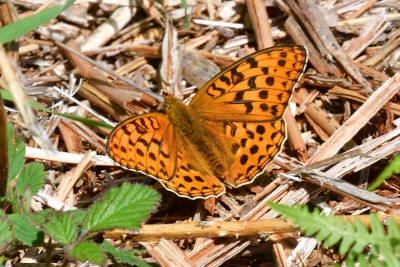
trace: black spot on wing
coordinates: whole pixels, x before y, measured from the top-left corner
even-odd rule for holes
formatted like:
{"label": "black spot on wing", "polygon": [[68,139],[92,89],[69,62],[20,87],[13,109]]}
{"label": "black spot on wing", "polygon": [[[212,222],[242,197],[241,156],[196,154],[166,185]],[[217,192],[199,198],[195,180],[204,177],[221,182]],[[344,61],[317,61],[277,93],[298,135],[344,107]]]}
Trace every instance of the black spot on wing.
{"label": "black spot on wing", "polygon": [[279,57],[284,58],[288,57],[287,56],[287,52],[283,51],[281,52],[280,53]]}
{"label": "black spot on wing", "polygon": [[245,91],[240,91],[235,94],[234,102],[239,102],[243,100],[244,92]]}
{"label": "black spot on wing", "polygon": [[220,80],[229,86],[231,85],[231,82],[229,78],[224,75],[223,74],[220,78]]}
{"label": "black spot on wing", "polygon": [[253,154],[257,153],[259,149],[260,148],[256,145],[253,145],[250,149],[250,153]]}
{"label": "black spot on wing", "polygon": [[260,125],[259,124],[256,128],[256,132],[260,135],[261,135],[265,134],[266,130],[264,126]]}
{"label": "black spot on wing", "polygon": [[249,158],[248,157],[246,154],[243,154],[240,159],[240,163],[243,165],[245,165],[248,161]]}
{"label": "black spot on wing", "polygon": [[256,68],[258,66],[258,62],[254,59],[256,58],[250,57],[252,58],[248,58],[246,61],[250,66],[252,68]]}
{"label": "black spot on wing", "polygon": [[251,102],[248,102],[244,104],[246,108],[246,109],[245,113],[249,114],[250,113],[253,111],[253,106]]}
{"label": "black spot on wing", "polygon": [[248,85],[250,89],[258,88],[257,87],[255,82],[256,80],[256,76],[254,76],[248,79]]}
{"label": "black spot on wing", "polygon": [[235,86],[237,84],[244,80],[244,74],[237,71],[237,67],[235,67],[230,70],[232,78],[232,81]]}
{"label": "black spot on wing", "polygon": [[270,86],[273,86],[275,82],[274,77],[268,76],[266,79],[266,84]]}
{"label": "black spot on wing", "polygon": [[259,93],[259,97],[262,99],[267,99],[269,94],[268,91],[269,90],[261,90]]}
{"label": "black spot on wing", "polygon": [[269,67],[262,67],[261,70],[265,76],[266,75],[269,74]]}

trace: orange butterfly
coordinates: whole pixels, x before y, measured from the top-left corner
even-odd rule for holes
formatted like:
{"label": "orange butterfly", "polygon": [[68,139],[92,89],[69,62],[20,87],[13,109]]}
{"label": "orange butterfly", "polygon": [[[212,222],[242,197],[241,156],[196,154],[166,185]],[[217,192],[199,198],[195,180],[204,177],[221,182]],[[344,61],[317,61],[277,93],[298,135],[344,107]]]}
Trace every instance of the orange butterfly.
{"label": "orange butterfly", "polygon": [[237,61],[218,74],[203,86],[194,97],[190,104],[186,105],[181,101],[172,97],[166,97],[165,111],[146,114],[127,119],[116,126],[108,138],[107,153],[112,160],[126,168],[141,172],[159,181],[165,188],[181,197],[192,199],[217,197],[225,192],[225,183],[235,188],[250,183],[265,170],[268,165],[280,151],[286,138],[286,126],[283,116],[295,86],[305,70],[308,55],[305,47],[296,45],[287,45],[274,47],[258,51]]}

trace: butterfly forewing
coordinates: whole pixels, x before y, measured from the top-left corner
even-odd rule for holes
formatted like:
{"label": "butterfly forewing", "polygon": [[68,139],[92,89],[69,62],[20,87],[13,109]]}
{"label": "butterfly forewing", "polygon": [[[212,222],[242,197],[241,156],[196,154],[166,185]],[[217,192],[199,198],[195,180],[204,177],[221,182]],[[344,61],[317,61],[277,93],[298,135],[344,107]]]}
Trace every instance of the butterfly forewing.
{"label": "butterfly forewing", "polygon": [[284,46],[265,49],[252,54],[236,62],[218,74],[200,89],[191,102],[190,106],[197,110],[200,117],[208,120],[225,121],[270,121],[282,117],[292,93],[294,87],[304,70],[307,59],[307,52],[303,46]]}

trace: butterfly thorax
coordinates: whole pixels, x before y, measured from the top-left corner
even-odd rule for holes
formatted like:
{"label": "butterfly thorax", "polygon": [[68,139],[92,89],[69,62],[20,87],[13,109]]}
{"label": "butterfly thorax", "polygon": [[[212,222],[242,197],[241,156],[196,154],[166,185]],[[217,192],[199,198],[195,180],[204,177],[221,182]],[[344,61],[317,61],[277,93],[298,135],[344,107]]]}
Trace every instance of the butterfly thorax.
{"label": "butterfly thorax", "polygon": [[166,112],[169,116],[171,122],[176,130],[176,135],[180,137],[178,140],[182,140],[182,144],[188,152],[187,156],[193,158],[189,160],[197,170],[209,175],[213,174],[221,178],[225,178],[227,174],[227,163],[226,158],[222,153],[224,146],[214,139],[210,138],[210,134],[212,134],[206,126],[206,122],[201,119],[197,114],[195,110],[178,99],[171,97],[166,97]]}

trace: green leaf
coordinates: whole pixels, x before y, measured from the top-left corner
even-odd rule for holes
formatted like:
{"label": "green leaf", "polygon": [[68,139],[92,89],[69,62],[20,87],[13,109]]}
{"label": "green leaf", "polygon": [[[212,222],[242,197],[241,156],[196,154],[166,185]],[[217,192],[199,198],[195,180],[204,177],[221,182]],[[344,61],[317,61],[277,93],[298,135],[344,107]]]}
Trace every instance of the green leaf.
{"label": "green leaf", "polygon": [[376,189],[387,179],[394,173],[400,173],[400,155],[395,155],[388,165],[385,167],[376,179],[367,189],[368,191],[372,191]]}
{"label": "green leaf", "polygon": [[125,183],[119,188],[115,188],[106,193],[101,200],[90,207],[87,214],[84,219],[83,224],[84,229],[91,231],[107,230],[117,228],[135,230],[139,228],[142,221],[149,217],[149,213],[155,210],[159,200],[159,196],[157,192],[151,188],[141,185],[136,184],[136,185]]}
{"label": "green leaf", "polygon": [[387,265],[388,266],[392,267],[396,267],[400,266],[400,262],[398,258],[396,258],[394,253],[389,249],[381,249],[381,254],[383,255],[384,261]]}
{"label": "green leaf", "polygon": [[382,224],[374,213],[373,212],[370,216],[371,228],[371,230],[375,235],[380,236],[385,236],[385,232],[384,228]]}
{"label": "green leaf", "polygon": [[67,252],[70,256],[75,258],[81,261],[89,261],[95,264],[102,265],[104,264],[106,260],[106,256],[101,247],[98,245],[92,242],[88,241],[84,241],[84,242],[77,243],[71,250],[67,250]]}
{"label": "green leaf", "polygon": [[13,142],[14,136],[14,130],[11,124],[7,123],[7,128],[8,148],[9,166],[8,181],[15,179],[22,169],[24,165],[25,161],[25,146],[20,136],[16,136],[15,138],[15,142]]}
{"label": "green leaf", "polygon": [[316,239],[322,241],[323,241],[328,238],[331,234],[332,233],[328,230],[330,229],[320,229],[320,230],[316,235]]}
{"label": "green leaf", "polygon": [[0,246],[2,246],[6,243],[10,242],[12,239],[12,233],[10,227],[10,226],[5,220],[1,220],[3,221],[0,221]]}
{"label": "green leaf", "polygon": [[368,267],[368,263],[364,255],[360,254],[359,254],[357,258],[358,264],[359,262],[360,267]]}
{"label": "green leaf", "polygon": [[189,30],[190,20],[189,22],[188,6],[187,0],[181,0],[182,5],[184,9],[184,32],[188,32]]}
{"label": "green leaf", "polygon": [[391,249],[382,249],[381,253],[382,253],[385,263],[387,263],[387,266],[393,267],[397,267],[400,266],[400,260],[394,256],[396,255],[391,251],[389,250]]}
{"label": "green leaf", "polygon": [[400,240],[400,228],[394,219],[395,218],[391,218],[393,217],[389,218],[388,229],[388,235],[389,237],[397,239],[399,242]]}
{"label": "green leaf", "polygon": [[11,41],[16,38],[25,34],[46,23],[52,19],[56,17],[75,2],[75,0],[67,0],[64,5],[56,5],[50,8],[44,10],[28,17],[20,20],[16,22],[8,24],[0,28],[0,43],[4,44]]}
{"label": "green leaf", "polygon": [[43,165],[39,163],[34,162],[29,164],[22,170],[22,171],[18,177],[16,188],[19,195],[23,195],[26,190],[30,190],[30,194],[31,196],[36,194],[39,190],[41,188],[44,186],[44,182],[45,174]]}
{"label": "green leaf", "polygon": [[45,209],[45,210],[40,211],[33,214],[26,214],[26,215],[31,222],[31,224],[40,225],[44,224],[47,215],[55,211],[49,209]]}
{"label": "green leaf", "polygon": [[[352,245],[354,245],[356,240],[354,238],[352,234],[346,234],[348,235],[343,235],[342,240],[339,247],[339,253],[340,255],[344,255],[351,249]],[[353,232],[351,229],[349,232],[349,233],[353,233],[354,230],[351,223],[349,222],[345,222],[344,224],[344,228],[343,226],[340,227],[347,230],[348,228],[353,229]],[[342,221],[344,221],[340,218],[337,220]]]}
{"label": "green leaf", "polygon": [[135,251],[130,251],[115,249],[109,242],[105,241],[101,244],[101,248],[105,251],[111,255],[117,262],[121,263],[125,263],[134,266],[146,267],[150,267],[152,266],[148,264],[142,260],[137,258]]}
{"label": "green leaf", "polygon": [[20,240],[25,245],[31,246],[42,243],[44,238],[44,234],[42,230],[37,229],[34,224],[34,220],[30,219],[30,216],[22,214],[11,214],[8,218],[9,225],[12,225],[12,230],[14,234],[16,239]]}
{"label": "green leaf", "polygon": [[342,237],[340,236],[342,235],[331,234],[325,241],[323,245],[324,245],[324,247],[328,248],[333,246],[340,241]]}
{"label": "green leaf", "polygon": [[77,213],[76,211],[69,211],[67,212],[53,212],[48,215],[47,220],[44,226],[46,232],[55,240],[63,244],[71,244],[77,239],[78,235],[78,228],[74,219]]}

